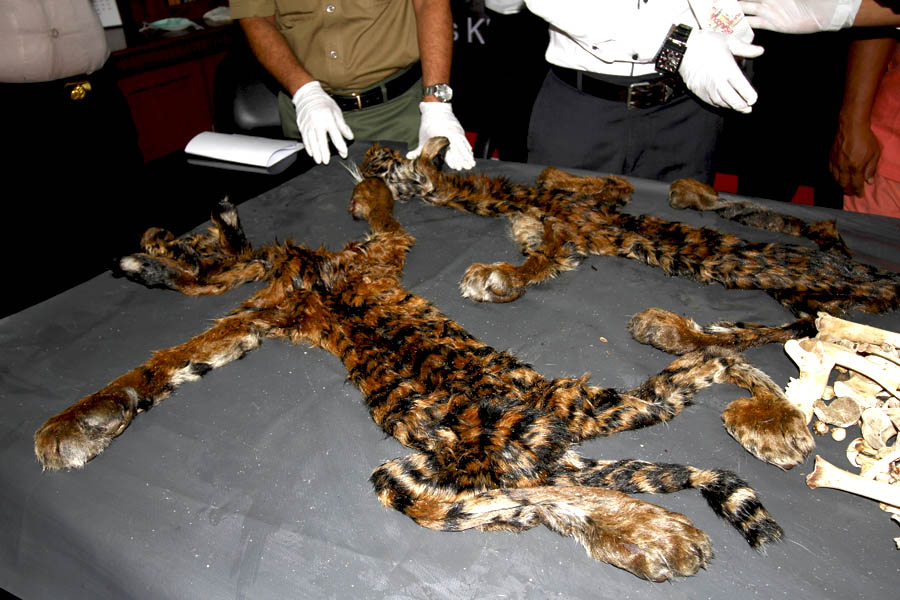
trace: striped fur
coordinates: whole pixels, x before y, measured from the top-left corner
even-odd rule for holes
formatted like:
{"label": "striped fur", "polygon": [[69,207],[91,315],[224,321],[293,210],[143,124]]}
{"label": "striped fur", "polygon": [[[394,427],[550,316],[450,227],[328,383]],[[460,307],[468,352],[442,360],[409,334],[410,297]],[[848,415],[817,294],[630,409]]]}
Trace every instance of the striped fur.
{"label": "striped fur", "polygon": [[755,548],[780,539],[784,534],[746,483],[731,472],[632,460],[600,461],[581,457],[571,448],[584,440],[664,422],[678,415],[698,390],[718,382],[732,382],[753,392],[775,386],[732,351],[715,347],[689,352],[633,390],[623,391],[590,385],[588,376],[547,380],[526,364],[475,339],[426,300],[405,290],[400,282],[405,256],[415,241],[392,216],[392,194],[380,179],[366,179],[356,186],[350,205],[352,215],[369,220],[372,234],[336,252],[309,249],[291,242],[252,249],[244,238],[233,206],[221,204],[210,233],[178,239],[157,230],[145,237],[145,252],[120,260],[120,270],[134,281],[191,294],[215,294],[254,279],[268,282],[231,313],[185,344],[154,353],[150,360],[50,420],[35,433],[35,452],[46,469],[81,467],[121,434],[136,414],[158,404],[180,385],[243,355],[268,337],[315,344],[340,358],[377,426],[413,452],[379,466],[370,477],[379,500],[428,528],[446,531],[473,529],[523,531],[540,524],[582,543],[590,555],[654,582],[694,574],[712,560],[711,540],[685,517],[627,495],[631,493],[664,493],[693,488]]}
{"label": "striped fur", "polygon": [[765,291],[799,317],[813,317],[821,310],[836,315],[852,308],[876,314],[900,308],[900,275],[854,261],[831,221],[807,224],[795,218],[776,214],[750,202],[725,201],[710,187],[691,180],[679,180],[670,187],[670,204],[677,207],[713,211],[739,222],[812,239],[821,249],[792,244],[749,242],[728,234],[645,215],[629,215],[616,209],[628,201],[634,187],[619,177],[578,177],[554,168],[544,169],[535,186],[518,185],[503,178],[445,173],[440,170],[441,156],[448,142],[445,138],[430,139],[419,158],[412,161],[387,148],[375,146],[368,151],[362,167],[363,175],[383,178],[399,201],[422,198],[425,202],[486,216],[505,216],[511,220],[513,235],[526,257],[521,266],[504,263],[470,265],[460,284],[463,295],[478,301],[508,302],[520,296],[528,285],[539,283],[573,269],[590,254],[627,257],[661,269],[667,274],[736,289],[757,289]]}

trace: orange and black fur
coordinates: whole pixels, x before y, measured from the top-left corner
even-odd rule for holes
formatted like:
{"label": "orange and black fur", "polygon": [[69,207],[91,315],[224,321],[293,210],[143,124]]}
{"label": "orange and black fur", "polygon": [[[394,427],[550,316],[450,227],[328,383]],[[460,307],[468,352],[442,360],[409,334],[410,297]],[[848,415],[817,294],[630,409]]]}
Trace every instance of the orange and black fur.
{"label": "orange and black fur", "polygon": [[582,543],[591,556],[655,581],[694,574],[712,559],[710,540],[685,517],[626,495],[632,492],[661,493],[693,488],[755,548],[782,538],[782,531],[747,484],[731,472],[632,460],[594,460],[577,455],[572,446],[584,440],[667,421],[681,412],[698,390],[715,382],[733,382],[756,393],[778,387],[733,351],[717,348],[688,353],[632,391],[621,391],[588,385],[588,376],[548,380],[510,354],[494,349],[475,339],[426,300],[410,293],[399,283],[405,257],[415,240],[394,220],[392,194],[380,179],[365,179],[355,187],[350,213],[370,221],[371,235],[336,252],[307,248],[291,242],[252,249],[244,237],[234,208],[225,201],[214,216],[212,232],[176,239],[163,230],[149,230],[143,240],[145,252],[120,259],[119,268],[126,277],[148,286],[173,289],[189,295],[216,294],[253,280],[268,283],[212,327],[181,345],[157,352],[146,362],[46,422],[35,434],[35,452],[46,469],[78,468],[103,451],[137,414],[158,404],[182,384],[244,355],[269,337],[311,343],[340,357],[376,424],[413,452],[379,466],[370,477],[379,500],[427,527],[448,532],[469,529],[523,531],[540,524]]}
{"label": "orange and black fur", "polygon": [[[512,183],[504,178],[446,173],[441,170],[447,138],[432,138],[418,159],[410,161],[391,149],[376,145],[369,149],[361,168],[363,175],[383,179],[399,202],[419,198],[428,203],[486,216],[505,216],[510,220],[512,236],[520,245],[526,261],[517,266],[505,262],[470,265],[459,284],[463,296],[479,301],[508,302],[519,297],[528,285],[539,283],[576,268],[588,255],[624,256],[662,269],[666,274],[736,289],[764,290],[800,318],[780,327],[741,322],[719,321],[703,327],[686,318],[655,307],[635,315],[628,327],[635,339],[679,356],[715,346],[736,351],[759,345],[815,335],[814,319],[819,310],[836,315],[851,309],[880,313],[900,308],[900,275],[854,261],[832,221],[808,223],[793,217],[781,215],[751,202],[721,198],[711,187],[689,179],[678,180],[670,186],[669,201],[673,207],[716,211],[720,216],[748,225],[807,238],[819,247],[747,241],[736,236],[646,215],[630,215],[617,209],[626,204],[635,188],[621,177],[579,177],[549,166],[539,175],[536,187]],[[802,462],[815,446],[802,414],[791,405],[780,390],[757,389],[752,396],[731,402],[722,415],[726,430],[752,454],[786,470]]]}
{"label": "orange and black fur", "polygon": [[758,289],[766,292],[802,319],[790,326],[771,330],[772,339],[766,339],[766,328],[751,326],[751,337],[727,336],[720,346],[738,339],[743,346],[814,334],[813,320],[818,310],[837,315],[851,309],[880,313],[900,308],[900,275],[854,261],[832,222],[805,223],[798,219],[774,213],[750,202],[723,199],[710,187],[689,179],[678,180],[670,187],[669,202],[673,207],[715,211],[722,216],[752,226],[775,230],[814,241],[820,248],[780,243],[748,242],[736,236],[646,215],[631,215],[617,210],[628,202],[634,186],[620,177],[579,177],[550,166],[539,175],[536,187],[516,184],[502,178],[441,172],[442,157],[447,145],[446,137],[430,139],[419,158],[411,161],[389,148],[374,146],[368,151],[362,167],[363,175],[384,179],[399,202],[421,197],[427,203],[487,216],[507,216],[511,222],[512,235],[527,259],[519,266],[503,263],[470,265],[459,284],[463,295],[478,301],[506,302],[518,298],[528,285],[539,283],[573,269],[589,255],[619,256],[637,260],[662,269],[668,275],[686,277],[702,283],[718,283],[730,289]]}

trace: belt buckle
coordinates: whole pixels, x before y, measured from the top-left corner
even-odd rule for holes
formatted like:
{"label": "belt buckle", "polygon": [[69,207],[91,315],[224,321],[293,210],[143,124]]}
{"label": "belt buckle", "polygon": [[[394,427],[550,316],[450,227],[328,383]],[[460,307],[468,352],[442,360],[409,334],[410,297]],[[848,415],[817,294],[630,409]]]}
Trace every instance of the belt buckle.
{"label": "belt buckle", "polygon": [[661,105],[668,103],[675,96],[675,88],[664,80],[649,82],[639,82],[629,85],[626,101],[628,109],[638,109]]}
{"label": "belt buckle", "polygon": [[651,83],[647,81],[630,84],[628,87],[626,99],[626,104],[628,109],[635,109],[646,108],[647,106],[640,101],[646,98],[645,93],[651,89]]}
{"label": "belt buckle", "polygon": [[363,107],[362,102],[362,98],[361,93],[357,92],[352,92],[350,96],[356,99],[357,107],[360,111]]}

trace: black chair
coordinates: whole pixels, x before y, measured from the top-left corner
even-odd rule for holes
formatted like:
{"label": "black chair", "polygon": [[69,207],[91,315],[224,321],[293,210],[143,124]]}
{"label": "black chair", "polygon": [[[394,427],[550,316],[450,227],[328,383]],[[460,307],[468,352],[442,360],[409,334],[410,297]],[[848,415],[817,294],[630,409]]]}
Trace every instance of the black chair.
{"label": "black chair", "polygon": [[277,98],[280,85],[259,63],[246,45],[240,44],[228,52],[216,69],[214,83],[214,121],[216,131],[226,133],[236,133],[273,138],[284,138],[280,122]]}

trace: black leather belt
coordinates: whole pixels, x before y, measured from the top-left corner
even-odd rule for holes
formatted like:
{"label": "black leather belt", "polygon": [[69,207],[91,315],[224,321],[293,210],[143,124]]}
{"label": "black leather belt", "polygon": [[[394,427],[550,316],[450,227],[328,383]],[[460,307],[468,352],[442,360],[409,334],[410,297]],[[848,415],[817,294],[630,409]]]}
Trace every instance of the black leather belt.
{"label": "black leather belt", "polygon": [[33,99],[37,93],[49,101],[55,101],[62,99],[69,101],[80,101],[88,98],[98,85],[99,76],[95,73],[91,75],[82,75],[45,82],[11,83],[0,83],[0,95],[5,99]]}
{"label": "black leather belt", "polygon": [[681,78],[676,76],[668,76],[635,81],[630,83],[616,83],[600,79],[585,72],[552,65],[552,71],[560,80],[586,94],[603,99],[612,101],[623,102],[631,109],[641,109],[662,105],[685,94],[687,90]]}
{"label": "black leather belt", "polygon": [[417,62],[400,75],[371,89],[348,95],[341,95],[331,94],[341,111],[353,111],[381,104],[394,99],[409,90],[422,76],[421,65]]}

